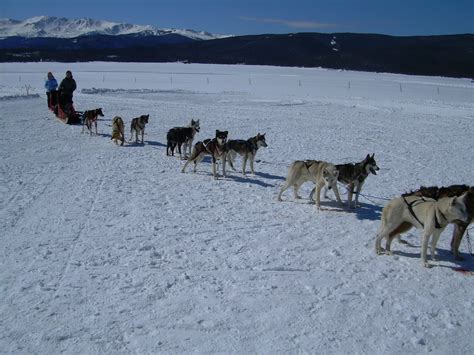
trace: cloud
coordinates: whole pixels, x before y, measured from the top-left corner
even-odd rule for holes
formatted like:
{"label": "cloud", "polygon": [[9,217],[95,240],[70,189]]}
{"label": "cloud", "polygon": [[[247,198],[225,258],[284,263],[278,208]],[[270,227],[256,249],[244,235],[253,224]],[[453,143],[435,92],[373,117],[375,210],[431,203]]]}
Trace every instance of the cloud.
{"label": "cloud", "polygon": [[241,19],[247,21],[251,21],[261,23],[265,23],[278,24],[293,28],[302,29],[316,29],[333,28],[338,26],[336,24],[324,23],[310,21],[302,21],[296,20],[292,21],[290,20],[276,19],[266,18],[244,17],[238,17]]}

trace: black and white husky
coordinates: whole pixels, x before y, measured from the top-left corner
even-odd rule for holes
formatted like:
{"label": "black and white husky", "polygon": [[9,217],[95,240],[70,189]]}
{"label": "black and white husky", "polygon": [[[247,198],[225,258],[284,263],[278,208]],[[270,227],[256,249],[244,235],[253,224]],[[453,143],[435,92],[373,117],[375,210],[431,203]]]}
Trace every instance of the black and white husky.
{"label": "black and white husky", "polygon": [[233,161],[238,153],[240,155],[243,157],[243,162],[242,171],[243,175],[246,175],[246,166],[247,160],[250,160],[250,169],[252,174],[255,174],[254,167],[254,161],[257,150],[261,147],[267,147],[265,137],[265,133],[263,134],[258,133],[256,136],[252,137],[247,140],[229,140],[227,144],[229,150],[227,156],[228,161],[231,168],[235,171],[235,169],[233,165]]}
{"label": "black and white husky", "polygon": [[133,133],[135,130],[136,139],[136,143],[138,143],[138,136],[140,132],[141,134],[141,142],[143,145],[144,141],[144,135],[145,125],[148,123],[149,119],[149,114],[147,115],[141,115],[140,117],[134,118],[132,119],[131,126],[131,136],[130,141],[134,140],[133,139]]}
{"label": "black and white husky", "polygon": [[184,157],[187,157],[186,151],[188,150],[190,156],[191,154],[192,143],[196,133],[200,131],[200,125],[199,120],[191,120],[191,123],[186,127],[175,127],[169,130],[167,134],[167,145],[166,156],[170,155],[174,156],[174,151],[177,145],[180,158],[182,160],[182,155],[181,146],[184,145]]}
{"label": "black and white husky", "polygon": [[[375,160],[374,155],[367,154],[367,156],[361,161],[357,163],[339,164],[335,165],[339,172],[338,181],[347,186],[348,192],[348,199],[347,203],[349,208],[352,208],[352,198],[354,193],[356,194],[354,207],[358,206],[358,199],[363,185],[367,177],[371,174],[376,175],[379,168]],[[324,197],[327,198],[327,188],[324,192]]]}
{"label": "black and white husky", "polygon": [[193,152],[191,154],[183,167],[181,172],[184,173],[186,168],[189,163],[194,162],[194,172],[196,172],[196,168],[198,163],[203,159],[205,155],[211,155],[212,161],[212,172],[215,180],[217,179],[216,166],[217,160],[222,160],[222,168],[223,176],[226,177],[225,167],[226,163],[226,158],[228,150],[227,147],[227,143],[228,131],[222,131],[216,130],[215,138],[211,139],[207,139],[201,142],[197,142],[194,146]]}

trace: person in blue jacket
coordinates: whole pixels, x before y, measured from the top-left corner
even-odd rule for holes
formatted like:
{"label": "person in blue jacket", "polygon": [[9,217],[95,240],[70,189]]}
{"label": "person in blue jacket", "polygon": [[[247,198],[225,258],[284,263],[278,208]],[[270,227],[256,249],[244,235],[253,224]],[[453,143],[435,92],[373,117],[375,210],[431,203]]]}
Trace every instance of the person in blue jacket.
{"label": "person in blue jacket", "polygon": [[57,102],[57,89],[58,85],[57,80],[56,80],[51,72],[48,72],[47,77],[47,81],[46,79],[45,85],[47,97],[47,103],[49,108],[51,108],[55,106]]}

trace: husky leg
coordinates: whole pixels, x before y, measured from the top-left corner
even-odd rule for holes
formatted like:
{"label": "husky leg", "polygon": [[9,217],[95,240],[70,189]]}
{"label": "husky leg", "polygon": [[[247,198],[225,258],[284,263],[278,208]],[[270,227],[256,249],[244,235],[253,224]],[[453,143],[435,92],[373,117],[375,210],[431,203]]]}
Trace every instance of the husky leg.
{"label": "husky leg", "polygon": [[282,186],[278,195],[278,201],[282,201],[281,197],[284,191],[286,191],[290,185],[288,181],[288,179]]}
{"label": "husky leg", "polygon": [[243,157],[243,163],[242,172],[245,177],[246,174],[246,170],[247,158],[248,160],[247,152]]}
{"label": "husky leg", "polygon": [[203,159],[205,155],[206,154],[202,153],[198,155],[194,160],[194,167],[193,171],[196,172],[197,166],[197,164],[201,162]]}
{"label": "husky leg", "polygon": [[[192,155],[188,158],[181,171],[183,174],[185,171],[187,166],[192,162],[194,162],[194,172],[196,172],[196,169],[197,161],[200,157],[201,155],[197,153],[197,150],[195,150]],[[202,161],[202,158],[201,159]]]}
{"label": "husky leg", "polygon": [[379,231],[376,237],[375,247],[375,251],[377,255],[380,255],[384,253],[384,249],[381,247],[381,243],[384,238],[388,238],[388,234],[385,227],[382,226]]}
{"label": "husky leg", "polygon": [[[329,199],[328,198],[327,194],[328,190],[327,186],[324,186],[324,191],[323,196],[325,199]],[[312,195],[314,194],[315,188],[314,188],[311,193],[310,196],[312,200]]]}
{"label": "husky leg", "polygon": [[293,185],[294,193],[294,199],[296,199],[294,200],[301,199],[301,197],[298,193],[300,186],[301,188],[302,183],[298,183],[298,182]]}
{"label": "husky leg", "polygon": [[144,129],[142,129],[141,132],[141,143],[144,144]]}
{"label": "husky leg", "polygon": [[343,205],[343,203],[340,197],[337,185],[337,182],[335,182],[332,187],[332,189],[333,189],[337,200],[340,205]]}
{"label": "husky leg", "polygon": [[320,209],[320,198],[321,190],[324,185],[322,184],[317,184],[316,187],[316,207],[319,212]]}
{"label": "husky leg", "polygon": [[182,153],[181,144],[179,143],[177,143],[178,150],[179,154],[180,160],[184,158],[182,158]]}
{"label": "husky leg", "polygon": [[222,168],[223,176],[225,179],[226,175],[226,154],[223,154],[223,157],[221,158],[222,164]]}
{"label": "husky leg", "polygon": [[466,230],[468,225],[464,224],[460,225],[456,224],[454,226],[452,238],[451,243],[451,252],[452,252],[455,259],[456,260],[464,260],[464,259],[459,253],[459,249],[461,241]]}
{"label": "husky leg", "polygon": [[429,240],[431,235],[431,231],[427,230],[425,226],[425,228],[422,233],[422,242],[421,259],[424,267],[430,267],[429,263],[427,261],[427,251]]}
{"label": "husky leg", "polygon": [[214,179],[217,179],[216,166],[216,159],[214,155],[212,155],[212,172]]}
{"label": "husky leg", "polygon": [[441,233],[444,229],[435,229],[431,240],[431,259],[434,261],[438,260],[437,259],[436,246],[440,237]]}
{"label": "husky leg", "polygon": [[361,190],[364,183],[363,181],[362,181],[358,183],[356,191],[355,204],[354,208],[359,206],[359,202],[358,201]]}
{"label": "husky leg", "polygon": [[252,174],[255,175],[254,166],[255,155],[254,154],[250,154],[250,169]]}
{"label": "husky leg", "polygon": [[233,151],[229,151],[227,154],[228,159],[229,163],[230,166],[233,171],[237,171],[236,170],[233,165],[233,161],[235,158],[234,152]]}
{"label": "husky leg", "polygon": [[391,250],[391,244],[394,239],[399,237],[401,235],[397,233],[395,233],[392,235],[389,234],[386,238],[386,246],[385,251],[387,255],[393,255],[392,251]]}
{"label": "husky leg", "polygon": [[183,144],[179,144],[178,142],[178,150],[180,155],[180,159],[183,159],[182,155],[182,151],[181,148],[183,147],[184,158],[186,158],[187,144],[186,140]]}
{"label": "husky leg", "polygon": [[94,121],[95,125],[95,134],[98,135],[97,125],[97,121]]}
{"label": "husky leg", "polygon": [[348,192],[347,199],[347,206],[350,210],[352,208],[352,204],[353,192],[354,187],[353,183],[349,183],[351,184],[347,185]]}
{"label": "husky leg", "polygon": [[186,168],[188,164],[189,164],[191,160],[188,159],[185,163],[181,171],[183,173],[185,173]]}

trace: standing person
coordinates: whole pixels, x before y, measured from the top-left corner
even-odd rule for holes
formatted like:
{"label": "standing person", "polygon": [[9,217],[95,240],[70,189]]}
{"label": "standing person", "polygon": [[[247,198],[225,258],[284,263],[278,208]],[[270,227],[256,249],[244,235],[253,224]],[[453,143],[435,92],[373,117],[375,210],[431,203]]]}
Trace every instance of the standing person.
{"label": "standing person", "polygon": [[60,103],[63,108],[66,104],[72,104],[73,93],[76,88],[76,83],[74,79],[73,78],[71,71],[68,70],[66,73],[66,77],[62,80],[59,86],[60,99]]}
{"label": "standing person", "polygon": [[47,96],[47,100],[48,108],[52,108],[56,105],[57,101],[57,90],[56,92],[58,85],[57,80],[56,80],[51,72],[47,72],[47,79],[45,82],[45,87]]}

